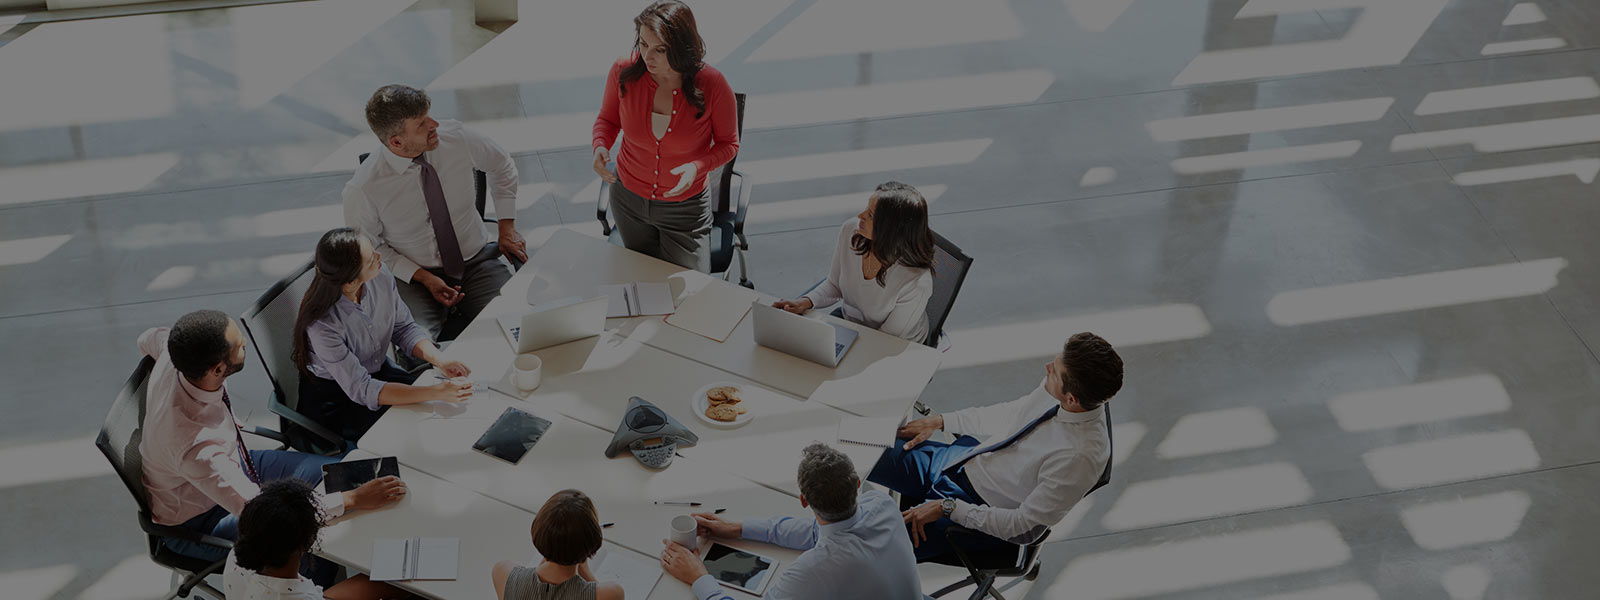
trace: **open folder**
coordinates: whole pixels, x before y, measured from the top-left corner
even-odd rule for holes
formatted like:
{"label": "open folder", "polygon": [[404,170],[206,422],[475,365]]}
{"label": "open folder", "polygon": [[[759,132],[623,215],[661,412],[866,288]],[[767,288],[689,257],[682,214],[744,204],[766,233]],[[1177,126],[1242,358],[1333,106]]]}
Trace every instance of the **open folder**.
{"label": "open folder", "polygon": [[752,303],[761,297],[758,292],[713,279],[697,292],[682,301],[674,314],[666,319],[666,323],[723,343],[749,311]]}
{"label": "open folder", "polygon": [[459,538],[433,538],[414,537],[401,539],[375,539],[373,545],[373,558],[370,579],[375,581],[432,580],[453,580],[457,578],[459,555]]}
{"label": "open folder", "polygon": [[635,283],[599,285],[599,293],[608,297],[608,305],[607,318],[629,317],[672,314],[675,308],[669,282],[633,282]]}

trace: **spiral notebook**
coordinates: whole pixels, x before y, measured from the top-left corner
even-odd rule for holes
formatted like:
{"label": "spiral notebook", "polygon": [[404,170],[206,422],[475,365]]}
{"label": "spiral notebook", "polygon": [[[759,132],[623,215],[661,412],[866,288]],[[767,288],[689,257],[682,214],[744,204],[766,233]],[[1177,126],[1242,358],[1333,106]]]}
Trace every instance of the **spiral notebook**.
{"label": "spiral notebook", "polygon": [[434,538],[413,537],[398,539],[375,539],[373,545],[373,558],[370,579],[374,581],[424,580],[453,580],[457,578],[459,557],[459,538]]}
{"label": "spiral notebook", "polygon": [[895,440],[895,434],[898,430],[901,421],[896,418],[881,418],[847,417],[841,420],[838,427],[838,442],[886,448],[891,447]]}

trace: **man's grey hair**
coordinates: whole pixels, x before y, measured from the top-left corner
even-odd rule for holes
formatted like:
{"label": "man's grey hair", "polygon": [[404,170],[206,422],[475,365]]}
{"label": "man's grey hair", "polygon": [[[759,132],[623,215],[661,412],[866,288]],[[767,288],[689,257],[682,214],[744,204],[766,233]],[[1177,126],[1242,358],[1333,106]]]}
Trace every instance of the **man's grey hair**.
{"label": "man's grey hair", "polygon": [[376,90],[367,103],[365,113],[369,126],[379,139],[380,143],[387,145],[389,138],[403,133],[406,120],[426,115],[431,105],[431,100],[423,90],[402,84],[393,84],[383,86]]}
{"label": "man's grey hair", "polygon": [[822,520],[830,522],[842,521],[854,517],[857,507],[857,498],[860,479],[850,458],[843,453],[819,442],[815,442],[804,449],[798,472],[798,483],[801,493],[809,505]]}

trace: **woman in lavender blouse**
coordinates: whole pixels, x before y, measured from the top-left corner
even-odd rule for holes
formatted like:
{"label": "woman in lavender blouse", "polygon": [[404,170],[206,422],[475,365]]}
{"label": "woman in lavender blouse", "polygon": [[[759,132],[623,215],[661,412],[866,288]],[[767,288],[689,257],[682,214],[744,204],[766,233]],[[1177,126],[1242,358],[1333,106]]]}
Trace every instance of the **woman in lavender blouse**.
{"label": "woman in lavender blouse", "polygon": [[295,325],[292,356],[300,372],[300,411],[348,440],[355,441],[380,417],[386,406],[438,400],[456,402],[471,397],[471,382],[447,380],[428,386],[411,385],[414,378],[386,358],[389,344],[435,366],[452,378],[469,376],[470,370],[460,362],[444,358],[400,298],[394,280],[367,237],[348,227],[329,231],[319,240],[314,259],[315,276],[302,300]]}

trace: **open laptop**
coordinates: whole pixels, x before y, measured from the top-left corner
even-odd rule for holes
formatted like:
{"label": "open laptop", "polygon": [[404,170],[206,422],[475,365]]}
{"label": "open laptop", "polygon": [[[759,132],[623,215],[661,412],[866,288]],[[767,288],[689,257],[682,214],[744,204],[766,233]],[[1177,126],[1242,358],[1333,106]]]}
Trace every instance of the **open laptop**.
{"label": "open laptop", "polygon": [[836,367],[860,335],[856,330],[791,313],[757,300],[752,305],[754,335],[756,343],[788,354],[830,367]]}
{"label": "open laptop", "polygon": [[606,295],[591,299],[571,298],[546,303],[519,317],[515,314],[501,315],[497,319],[517,353],[525,353],[597,335],[604,330],[609,299]]}

